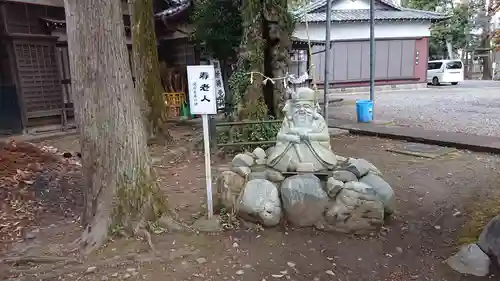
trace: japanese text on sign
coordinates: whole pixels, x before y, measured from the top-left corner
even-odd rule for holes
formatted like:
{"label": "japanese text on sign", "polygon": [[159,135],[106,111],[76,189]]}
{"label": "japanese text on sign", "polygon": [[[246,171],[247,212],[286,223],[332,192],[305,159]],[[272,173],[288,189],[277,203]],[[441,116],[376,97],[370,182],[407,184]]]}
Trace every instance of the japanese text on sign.
{"label": "japanese text on sign", "polygon": [[190,110],[192,114],[217,114],[217,105],[215,85],[215,70],[213,65],[198,65],[196,66],[187,66],[188,85],[190,85],[189,90]]}
{"label": "japanese text on sign", "polygon": [[225,107],[225,94],[223,82],[223,78],[221,72],[221,68],[219,60],[213,59],[211,59],[210,62],[214,67],[215,71],[215,86],[217,105],[217,109],[224,109]]}

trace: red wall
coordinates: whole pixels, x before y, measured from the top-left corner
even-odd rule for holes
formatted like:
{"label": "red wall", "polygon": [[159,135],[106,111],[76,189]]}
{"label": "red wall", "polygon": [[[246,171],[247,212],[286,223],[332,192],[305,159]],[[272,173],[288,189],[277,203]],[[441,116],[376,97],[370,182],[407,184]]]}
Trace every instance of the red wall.
{"label": "red wall", "polygon": [[[428,37],[426,37],[416,40],[415,52],[416,60],[414,71],[414,76],[416,79],[417,77],[420,82],[426,82],[427,69],[428,55]],[[418,60],[418,65],[417,63]]]}

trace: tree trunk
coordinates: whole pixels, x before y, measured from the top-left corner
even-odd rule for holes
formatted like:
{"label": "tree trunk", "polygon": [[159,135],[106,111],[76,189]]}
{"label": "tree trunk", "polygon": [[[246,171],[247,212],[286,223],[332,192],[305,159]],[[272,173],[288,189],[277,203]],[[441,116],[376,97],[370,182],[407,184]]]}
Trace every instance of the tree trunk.
{"label": "tree trunk", "polygon": [[147,124],[150,136],[157,141],[171,140],[171,136],[165,127],[166,119],[166,108],[163,93],[163,87],[161,81],[157,47],[157,43],[154,25],[153,0],[129,0],[129,4],[131,15],[132,50],[136,77],[136,88],[139,94],[142,94],[148,102],[149,107],[147,111]]}
{"label": "tree trunk", "polygon": [[[264,9],[264,13],[265,25],[268,31],[265,40],[267,44],[266,62],[266,66],[270,65],[269,72],[265,74],[274,78],[283,77],[288,73],[288,68],[290,63],[291,39],[293,28],[292,20],[287,12],[288,7],[287,0],[267,0]],[[274,117],[279,118],[282,114],[281,110],[284,104],[285,87],[281,80],[279,82],[271,85],[269,102],[268,104],[269,110]]]}
{"label": "tree trunk", "polygon": [[[483,57],[482,65],[483,67],[482,80],[492,80],[492,69],[491,56],[491,52],[489,49],[486,51],[488,55]],[[483,48],[490,48],[491,44],[491,40],[488,38],[486,38],[482,40],[482,44]]]}
{"label": "tree trunk", "polygon": [[243,119],[259,120],[264,119],[267,115],[267,108],[264,100],[262,84],[263,79],[262,75],[264,72],[264,47],[265,43],[262,37],[263,26],[262,25],[262,0],[243,0],[242,11],[242,16],[244,31],[241,45],[240,60],[237,67],[246,72],[253,72],[256,74],[243,76],[251,80],[241,98],[239,117]]}
{"label": "tree trunk", "polygon": [[159,193],[152,174],[147,146],[147,136],[141,112],[141,99],[134,89],[128,60],[120,1],[98,0],[65,0],[65,5],[72,87],[75,98],[75,109],[81,137],[83,174],[85,181],[85,209],[83,217],[84,229],[82,236],[82,246],[86,253],[102,245],[108,237],[108,230],[117,229],[132,232],[145,223],[156,219],[165,209],[165,200]]}
{"label": "tree trunk", "polygon": [[[286,74],[289,63],[289,53],[291,45],[290,37],[293,30],[292,19],[287,11],[287,0],[243,0],[241,10],[244,30],[241,44],[237,69],[231,77],[229,83],[232,87],[233,102],[237,107],[237,119],[246,119],[259,120],[264,119],[270,114],[276,117],[280,117],[284,93],[283,80],[277,80],[274,84],[268,81],[265,85],[261,84],[264,80],[262,74],[270,78],[282,78]],[[256,73],[248,76],[249,72]]]}

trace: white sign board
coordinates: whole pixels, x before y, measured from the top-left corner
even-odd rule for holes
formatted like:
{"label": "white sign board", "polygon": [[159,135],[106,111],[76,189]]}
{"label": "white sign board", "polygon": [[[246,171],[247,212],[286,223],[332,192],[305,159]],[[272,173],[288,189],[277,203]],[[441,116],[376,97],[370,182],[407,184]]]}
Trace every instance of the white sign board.
{"label": "white sign board", "polygon": [[217,103],[217,108],[218,110],[226,108],[225,107],[225,92],[224,88],[223,79],[221,68],[220,61],[216,59],[211,59],[210,62],[211,65],[214,65],[215,73],[215,87]]}
{"label": "white sign board", "polygon": [[190,112],[193,114],[198,114],[202,115],[207,114],[217,114],[217,102],[215,88],[215,70],[213,65],[198,65],[194,66],[187,66],[188,87],[190,106]]}

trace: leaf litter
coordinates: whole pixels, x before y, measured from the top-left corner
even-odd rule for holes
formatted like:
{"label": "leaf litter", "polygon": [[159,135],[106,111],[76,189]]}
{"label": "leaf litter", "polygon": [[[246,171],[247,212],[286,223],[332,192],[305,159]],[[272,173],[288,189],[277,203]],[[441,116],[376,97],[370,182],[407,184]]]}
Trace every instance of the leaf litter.
{"label": "leaf litter", "polygon": [[64,158],[57,154],[57,149],[50,147],[40,147],[28,142],[17,142],[10,140],[5,143],[0,143],[0,244],[7,244],[22,240],[25,232],[36,224],[39,217],[44,213],[64,210],[65,216],[69,212],[74,213],[70,210],[82,205],[74,201],[82,195],[79,189],[68,188],[64,190],[56,190],[52,181],[66,177],[76,173],[80,174],[81,165],[78,160]]}

